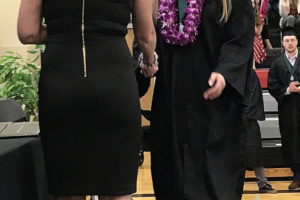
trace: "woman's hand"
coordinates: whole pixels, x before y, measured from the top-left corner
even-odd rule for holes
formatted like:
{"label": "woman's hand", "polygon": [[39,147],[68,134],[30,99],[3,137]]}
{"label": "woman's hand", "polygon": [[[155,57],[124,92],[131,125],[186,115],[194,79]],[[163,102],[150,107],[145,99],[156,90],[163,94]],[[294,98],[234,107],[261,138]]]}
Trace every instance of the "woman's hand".
{"label": "woman's hand", "polygon": [[210,77],[208,83],[210,87],[209,89],[205,91],[203,95],[204,99],[209,100],[207,99],[212,100],[218,98],[222,93],[226,85],[226,83],[224,77],[220,73],[212,72]]}
{"label": "woman's hand", "polygon": [[146,56],[145,58],[143,53],[141,53],[138,59],[138,64],[140,69],[141,69],[140,73],[144,75],[144,77],[149,78],[154,76],[158,70],[158,56],[156,52],[153,53],[155,54],[147,58]]}
{"label": "woman's hand", "polygon": [[154,76],[158,70],[159,70],[158,65],[146,66],[146,65],[142,67],[141,68],[141,72],[140,70],[141,74],[145,75],[144,76],[144,77],[149,78]]}

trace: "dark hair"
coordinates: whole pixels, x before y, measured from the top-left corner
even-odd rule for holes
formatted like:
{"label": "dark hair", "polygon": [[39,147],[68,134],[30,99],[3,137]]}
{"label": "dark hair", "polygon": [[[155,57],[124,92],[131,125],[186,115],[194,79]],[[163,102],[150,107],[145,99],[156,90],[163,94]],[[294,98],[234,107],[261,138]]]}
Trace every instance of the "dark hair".
{"label": "dark hair", "polygon": [[286,27],[282,29],[282,38],[285,36],[295,36],[297,39],[297,35],[294,27]]}

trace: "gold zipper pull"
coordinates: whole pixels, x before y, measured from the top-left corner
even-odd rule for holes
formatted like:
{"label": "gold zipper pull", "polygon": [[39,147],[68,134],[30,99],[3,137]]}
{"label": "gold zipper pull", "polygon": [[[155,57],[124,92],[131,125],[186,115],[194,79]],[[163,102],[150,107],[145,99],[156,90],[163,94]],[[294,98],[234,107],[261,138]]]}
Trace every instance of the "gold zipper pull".
{"label": "gold zipper pull", "polygon": [[84,77],[87,77],[87,72],[86,57],[86,53],[85,38],[85,33],[84,35],[85,27],[85,0],[83,0],[82,3],[82,23],[81,27],[82,35],[81,33],[82,37],[82,47],[83,59]]}

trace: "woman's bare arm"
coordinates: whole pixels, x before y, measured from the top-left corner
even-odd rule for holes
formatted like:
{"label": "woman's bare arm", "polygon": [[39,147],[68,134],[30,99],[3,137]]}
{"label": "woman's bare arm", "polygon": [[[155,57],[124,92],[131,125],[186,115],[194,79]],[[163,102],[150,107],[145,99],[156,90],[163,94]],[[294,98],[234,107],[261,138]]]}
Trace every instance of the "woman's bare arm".
{"label": "woman's bare arm", "polygon": [[145,64],[149,65],[153,64],[154,60],[154,54],[156,43],[156,34],[152,18],[152,10],[153,10],[152,6],[152,1],[148,0],[132,0],[134,1],[133,12],[133,19],[134,31],[136,39],[140,48],[144,55],[144,60]]}
{"label": "woman's bare arm", "polygon": [[44,43],[47,37],[47,31],[46,26],[42,25],[42,0],[22,0],[19,12],[18,23],[18,34],[20,41],[24,44],[39,44]]}

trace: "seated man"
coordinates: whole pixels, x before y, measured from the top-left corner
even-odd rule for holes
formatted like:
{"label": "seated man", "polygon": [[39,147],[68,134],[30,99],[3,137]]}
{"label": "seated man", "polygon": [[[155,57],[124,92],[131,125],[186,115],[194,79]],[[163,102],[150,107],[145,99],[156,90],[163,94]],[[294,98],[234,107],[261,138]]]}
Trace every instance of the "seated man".
{"label": "seated man", "polygon": [[300,58],[297,47],[298,41],[294,29],[290,28],[283,29],[283,45],[285,50],[284,54],[276,59],[271,65],[268,76],[268,85],[270,94],[275,98],[278,103],[279,126],[282,139],[283,156],[285,160],[291,167],[294,174],[294,181],[289,185],[289,189],[300,189],[300,89],[299,85],[300,77]]}

